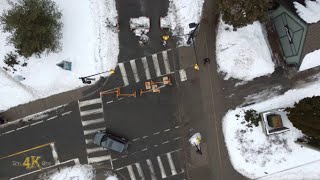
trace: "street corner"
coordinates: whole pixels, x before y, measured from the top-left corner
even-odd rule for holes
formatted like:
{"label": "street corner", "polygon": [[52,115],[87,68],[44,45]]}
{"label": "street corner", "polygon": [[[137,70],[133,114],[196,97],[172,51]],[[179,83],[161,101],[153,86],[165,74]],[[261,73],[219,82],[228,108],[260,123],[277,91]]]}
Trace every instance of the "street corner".
{"label": "street corner", "polygon": [[27,174],[37,170],[41,169],[54,165],[58,162],[58,157],[53,142],[49,143],[48,143],[33,147],[9,154],[2,157],[0,157],[0,178],[3,177],[13,177],[18,176],[23,174]]}

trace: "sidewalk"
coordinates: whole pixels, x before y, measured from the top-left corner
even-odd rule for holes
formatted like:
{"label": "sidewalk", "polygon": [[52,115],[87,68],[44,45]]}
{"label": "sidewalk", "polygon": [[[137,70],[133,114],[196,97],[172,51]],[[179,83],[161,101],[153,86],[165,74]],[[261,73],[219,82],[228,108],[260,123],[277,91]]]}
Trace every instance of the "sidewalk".
{"label": "sidewalk", "polygon": [[82,98],[87,95],[99,88],[101,84],[103,85],[105,80],[107,80],[105,78],[101,78],[98,82],[91,86],[87,86],[76,89],[58,94],[54,95],[44,98],[33,101],[26,104],[22,104],[11,108],[4,112],[0,113],[0,116],[4,116],[3,117],[10,122],[27,116],[53,108],[57,106],[64,105]]}

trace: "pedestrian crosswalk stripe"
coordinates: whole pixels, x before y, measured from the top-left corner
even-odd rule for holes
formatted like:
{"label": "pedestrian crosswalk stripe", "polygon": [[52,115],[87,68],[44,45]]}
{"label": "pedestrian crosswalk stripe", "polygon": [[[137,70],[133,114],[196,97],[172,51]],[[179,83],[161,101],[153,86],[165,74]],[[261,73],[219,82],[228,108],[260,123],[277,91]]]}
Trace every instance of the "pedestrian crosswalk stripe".
{"label": "pedestrian crosswalk stripe", "polygon": [[83,131],[85,136],[86,135],[87,135],[95,133],[101,130],[101,131],[106,129],[104,128],[106,127],[103,127],[94,129],[86,130]]}
{"label": "pedestrian crosswalk stripe", "polygon": [[161,76],[161,73],[158,60],[157,55],[158,54],[152,54],[152,58],[155,70],[156,70],[156,75],[157,77]]}
{"label": "pedestrian crosswalk stripe", "polygon": [[93,139],[85,139],[85,143],[87,144],[91,144],[94,143]]}
{"label": "pedestrian crosswalk stripe", "polygon": [[147,159],[146,161],[148,165],[148,167],[150,171],[151,175],[151,179],[154,180],[156,180],[156,176],[155,173],[152,163],[150,159]]}
{"label": "pedestrian crosswalk stripe", "polygon": [[144,174],[141,167],[139,163],[135,163],[137,170],[141,180],[145,180]]}
{"label": "pedestrian crosswalk stripe", "polygon": [[141,58],[142,62],[145,72],[146,78],[147,80],[151,79],[151,77],[148,65],[146,57],[142,57],[144,58]]}
{"label": "pedestrian crosswalk stripe", "polygon": [[138,75],[137,68],[135,61],[136,60],[130,60],[130,62],[133,73],[135,80],[135,81],[137,84],[140,80]]}
{"label": "pedestrian crosswalk stripe", "polygon": [[135,176],[131,165],[128,165],[127,167],[131,180],[136,180],[136,177]]}
{"label": "pedestrian crosswalk stripe", "polygon": [[161,177],[164,178],[166,178],[166,174],[161,160],[159,155],[158,157],[157,155],[157,159],[161,173]]}
{"label": "pedestrian crosswalk stripe", "polygon": [[164,62],[166,74],[167,74],[171,73],[169,61],[167,51],[162,51],[162,54]]}
{"label": "pedestrian crosswalk stripe", "polygon": [[180,80],[182,81],[186,81],[187,79],[187,77],[185,69],[181,69],[180,71],[179,69]]}
{"label": "pedestrian crosswalk stripe", "polygon": [[92,99],[84,101],[80,101],[78,102],[79,106],[79,107],[88,106],[89,105],[102,103],[102,102],[101,98],[95,98],[97,99]]}
{"label": "pedestrian crosswalk stripe", "polygon": [[111,159],[111,156],[110,155],[106,155],[106,156],[92,157],[88,158],[88,162],[89,164],[96,163],[109,160]]}
{"label": "pedestrian crosswalk stripe", "polygon": [[103,109],[102,108],[98,108],[98,109],[89,110],[85,111],[80,111],[80,115],[83,116],[85,116],[95,114],[103,113]]}
{"label": "pedestrian crosswalk stripe", "polygon": [[97,124],[105,122],[104,119],[105,118],[98,118],[100,119],[96,119],[90,120],[82,121],[82,126],[86,126],[94,124]]}
{"label": "pedestrian crosswalk stripe", "polygon": [[169,161],[169,165],[171,170],[171,174],[174,175],[176,175],[177,174],[176,169],[173,162],[172,157],[170,153],[166,153],[168,161]]}
{"label": "pedestrian crosswalk stripe", "polygon": [[105,151],[105,149],[101,147],[96,147],[92,148],[88,148],[86,149],[87,153],[88,154],[95,153],[93,152]]}
{"label": "pedestrian crosswalk stripe", "polygon": [[125,68],[123,63],[119,63],[118,66],[119,64],[120,71],[123,79],[124,85],[125,86],[129,85],[129,83]]}

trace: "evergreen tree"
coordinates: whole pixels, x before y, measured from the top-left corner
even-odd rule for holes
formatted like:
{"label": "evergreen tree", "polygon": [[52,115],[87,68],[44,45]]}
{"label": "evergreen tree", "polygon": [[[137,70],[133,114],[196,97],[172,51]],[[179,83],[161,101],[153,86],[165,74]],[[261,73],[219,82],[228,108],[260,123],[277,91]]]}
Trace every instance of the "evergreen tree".
{"label": "evergreen tree", "polygon": [[0,21],[3,26],[2,28],[3,32],[10,32],[11,34],[8,39],[8,43],[13,44],[19,54],[27,58],[35,54],[39,56],[44,52],[48,53],[53,52],[58,52],[61,48],[59,41],[62,36],[61,32],[62,24],[60,21],[62,14],[59,10],[55,3],[50,0],[20,0],[17,2],[9,2],[12,8],[4,12],[0,17]]}
{"label": "evergreen tree", "polygon": [[320,145],[320,96],[313,96],[312,98],[308,97],[301,100],[297,103],[294,104],[294,107],[285,109],[288,113],[288,117],[295,127],[302,131],[305,135],[309,136],[309,138],[314,146],[315,144]]}
{"label": "evergreen tree", "polygon": [[220,13],[222,14],[222,18],[224,22],[228,24],[233,25],[234,28],[237,28],[245,26],[249,24],[252,24],[253,22],[258,20],[263,22],[267,19],[267,15],[268,7],[270,3],[270,0],[220,0],[218,1],[219,9]]}

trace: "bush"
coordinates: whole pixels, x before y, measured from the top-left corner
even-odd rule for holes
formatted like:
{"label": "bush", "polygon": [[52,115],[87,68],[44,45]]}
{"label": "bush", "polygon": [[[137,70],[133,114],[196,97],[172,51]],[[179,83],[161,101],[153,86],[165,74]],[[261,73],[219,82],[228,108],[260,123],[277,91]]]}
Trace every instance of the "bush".
{"label": "bush", "polygon": [[270,2],[270,0],[219,0],[218,2],[219,10],[222,15],[222,18],[225,23],[232,25],[235,29],[241,27],[245,26],[249,24],[252,24],[253,22],[258,20],[262,22],[266,20],[267,18],[267,13]]}
{"label": "bush", "polygon": [[8,39],[8,43],[13,44],[19,54],[27,58],[35,54],[39,56],[44,52],[48,53],[53,52],[58,52],[61,48],[59,41],[62,36],[61,32],[62,24],[60,21],[62,14],[58,9],[55,3],[49,0],[21,0],[17,3],[9,2],[12,7],[10,10],[4,12],[0,17],[0,21],[3,26],[3,32],[10,32],[11,34]]}
{"label": "bush", "polygon": [[318,145],[316,146],[320,147],[320,96],[314,96],[312,97],[304,98],[297,103],[296,102],[292,108],[285,108],[288,113],[288,117],[295,127],[299,129],[306,135],[309,137],[309,143],[313,145]]}
{"label": "bush", "polygon": [[17,61],[17,54],[15,54],[12,52],[11,52],[7,54],[6,55],[4,59],[4,63],[10,67],[12,68],[15,66],[13,65],[18,65],[19,63],[19,61]]}
{"label": "bush", "polygon": [[257,113],[258,112],[252,109],[249,110],[245,111],[245,116],[244,116],[246,121],[248,122],[251,127],[252,125],[252,124],[256,126],[257,127],[259,126],[259,122],[261,121],[260,115]]}

